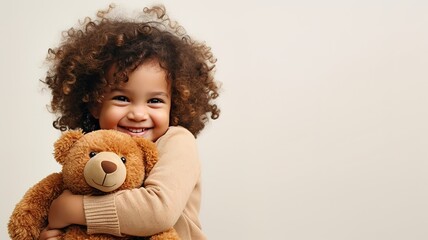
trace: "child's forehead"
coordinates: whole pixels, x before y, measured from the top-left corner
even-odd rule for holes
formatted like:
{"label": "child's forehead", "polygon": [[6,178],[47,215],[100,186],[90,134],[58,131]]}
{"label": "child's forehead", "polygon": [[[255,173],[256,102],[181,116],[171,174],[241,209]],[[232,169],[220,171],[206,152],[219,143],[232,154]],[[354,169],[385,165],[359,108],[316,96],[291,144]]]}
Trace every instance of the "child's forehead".
{"label": "child's forehead", "polygon": [[[121,73],[128,75],[142,67],[143,65],[157,68],[161,71],[168,72],[166,68],[161,63],[157,58],[150,58],[146,59],[141,59],[137,60],[133,63],[128,63],[129,67],[119,61],[116,62],[107,67],[106,76],[114,76]],[[123,66],[118,66],[120,65],[125,65]]]}
{"label": "child's forehead", "polygon": [[107,81],[110,82],[105,88],[104,92],[108,94],[109,93],[116,92],[130,93],[128,94],[134,93],[138,90],[143,90],[147,93],[148,92],[153,93],[151,94],[158,93],[155,95],[164,95],[168,96],[171,92],[172,82],[167,76],[165,70],[158,71],[156,70],[157,73],[163,72],[162,74],[148,75],[138,75],[140,73],[136,73],[137,75],[127,74],[127,77],[124,79],[119,79],[116,77],[110,76]]}
{"label": "child's forehead", "polygon": [[113,87],[125,87],[128,82],[130,77],[139,70],[143,69],[141,68],[148,69],[152,72],[160,73],[165,76],[165,79],[168,85],[170,82],[170,73],[158,60],[154,59],[148,59],[137,64],[124,69],[120,69],[116,64],[111,65],[107,70],[104,77],[109,81],[107,82],[115,83]]}

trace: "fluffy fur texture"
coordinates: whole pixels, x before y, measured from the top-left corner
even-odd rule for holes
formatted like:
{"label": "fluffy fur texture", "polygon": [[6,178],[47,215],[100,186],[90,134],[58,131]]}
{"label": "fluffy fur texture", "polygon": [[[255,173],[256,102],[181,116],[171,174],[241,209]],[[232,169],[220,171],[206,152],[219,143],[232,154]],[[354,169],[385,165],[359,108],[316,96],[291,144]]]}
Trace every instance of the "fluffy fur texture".
{"label": "fluffy fur texture", "polygon": [[[81,130],[70,130],[63,134],[59,140],[55,143],[55,158],[62,166],[62,171],[59,173],[54,173],[48,176],[27,191],[23,198],[16,206],[10,218],[8,228],[11,239],[38,239],[41,231],[47,226],[48,211],[52,201],[56,198],[66,189],[70,190],[73,194],[107,194],[91,186],[85,181],[84,170],[88,162],[98,154],[104,154],[103,162],[113,160],[112,158],[120,159],[119,165],[124,162],[125,168],[118,166],[126,171],[126,178],[119,188],[112,191],[115,192],[120,190],[141,187],[147,174],[153,167],[157,161],[157,153],[156,146],[151,142],[142,138],[134,138],[126,134],[113,130],[98,130],[84,135]],[[66,229],[62,239],[80,239],[103,240],[118,239],[118,237],[104,234],[87,235],[85,227],[75,225],[71,225]],[[171,239],[180,239],[173,228],[167,231],[148,238],[152,240]],[[134,237],[126,237],[122,239],[145,239]]]}

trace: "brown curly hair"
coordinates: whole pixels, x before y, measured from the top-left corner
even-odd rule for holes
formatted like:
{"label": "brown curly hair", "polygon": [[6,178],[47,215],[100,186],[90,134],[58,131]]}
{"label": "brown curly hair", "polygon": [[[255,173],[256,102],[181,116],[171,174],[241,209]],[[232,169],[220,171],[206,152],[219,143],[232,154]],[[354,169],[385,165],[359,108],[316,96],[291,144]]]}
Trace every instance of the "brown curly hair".
{"label": "brown curly hair", "polygon": [[[93,20],[88,17],[83,22],[63,33],[63,39],[58,48],[48,50],[47,62],[50,66],[44,82],[50,89],[52,94],[51,111],[59,116],[53,123],[54,128],[62,130],[81,128],[86,132],[99,129],[98,120],[93,117],[90,112],[91,108],[102,102],[106,90],[128,80],[128,75],[144,62],[152,60],[158,61],[161,67],[165,69],[171,90],[171,100],[170,125],[175,126],[179,125],[185,127],[196,136],[204,127],[209,118],[215,119],[219,117],[220,109],[212,102],[219,96],[219,85],[213,78],[216,59],[213,55],[210,48],[204,43],[195,41],[186,34],[184,28],[168,17],[163,6],[156,6],[149,8],[144,8],[141,17],[133,20],[110,17],[114,6],[110,5],[106,11],[98,11],[97,18]],[[116,71],[115,76],[112,80],[105,78],[107,71],[114,63]]]}

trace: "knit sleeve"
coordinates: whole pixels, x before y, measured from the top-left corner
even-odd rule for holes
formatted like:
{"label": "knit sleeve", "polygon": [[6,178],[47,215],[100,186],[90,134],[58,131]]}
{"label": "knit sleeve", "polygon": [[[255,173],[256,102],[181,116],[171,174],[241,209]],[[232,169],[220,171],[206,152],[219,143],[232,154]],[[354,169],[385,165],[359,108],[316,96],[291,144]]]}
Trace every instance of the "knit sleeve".
{"label": "knit sleeve", "polygon": [[98,233],[104,233],[113,235],[117,236],[121,236],[120,231],[118,218],[115,205],[115,195],[113,194],[102,196],[94,196],[84,195],[84,206],[85,216],[88,228],[87,230],[89,234]]}

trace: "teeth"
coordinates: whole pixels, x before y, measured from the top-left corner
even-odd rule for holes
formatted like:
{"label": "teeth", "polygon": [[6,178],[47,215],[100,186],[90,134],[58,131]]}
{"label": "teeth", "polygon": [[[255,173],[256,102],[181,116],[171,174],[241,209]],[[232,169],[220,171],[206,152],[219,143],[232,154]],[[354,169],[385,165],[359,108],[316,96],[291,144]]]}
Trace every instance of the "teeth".
{"label": "teeth", "polygon": [[143,128],[141,129],[129,129],[127,130],[133,133],[139,133],[144,132],[145,129]]}

